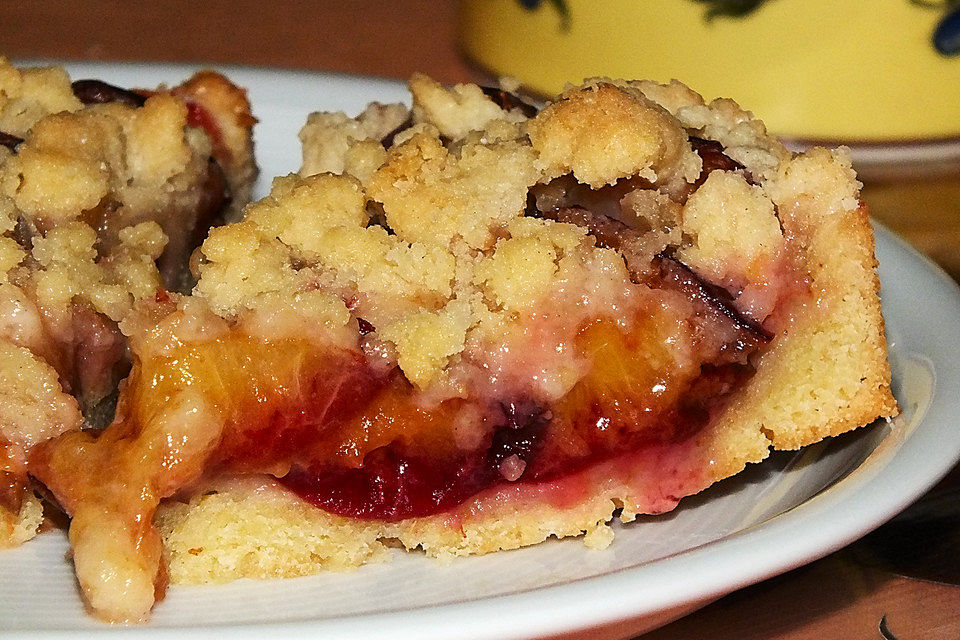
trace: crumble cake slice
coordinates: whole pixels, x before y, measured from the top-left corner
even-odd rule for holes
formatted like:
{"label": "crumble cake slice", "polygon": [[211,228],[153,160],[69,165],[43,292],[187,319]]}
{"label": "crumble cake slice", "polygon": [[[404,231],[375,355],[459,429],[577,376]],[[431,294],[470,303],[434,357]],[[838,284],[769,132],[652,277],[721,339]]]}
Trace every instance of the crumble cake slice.
{"label": "crumble cake slice", "polygon": [[117,384],[131,366],[118,324],[137,300],[150,299],[169,288],[189,288],[189,258],[212,224],[237,215],[248,199],[255,172],[251,139],[252,118],[244,92],[219,75],[204,71],[174,89],[129,91],[95,80],[71,80],[61,67],[18,69],[0,57],[0,352],[0,452],[0,547],[18,545],[35,534],[42,517],[41,504],[27,484],[26,455],[40,441],[87,424],[101,426],[110,421]]}
{"label": "crumble cake slice", "polygon": [[242,221],[212,230],[195,265],[200,277],[192,295],[145,298],[122,323],[136,361],[112,425],[100,434],[73,431],[34,447],[28,466],[71,516],[70,536],[80,588],[94,612],[107,620],[144,620],[169,581],[204,582],[245,576],[296,575],[324,566],[343,567],[379,558],[385,540],[440,556],[486,553],[579,534],[593,548],[610,544],[609,520],[671,510],[683,498],[766,457],[771,448],[795,448],[894,414],[870,225],[845,151],[815,150],[795,157],[768,135],[759,121],[727,99],[708,103],[682,85],[597,79],[570,89],[540,112],[508,93],[466,85],[447,89],[421,75],[410,80],[414,107],[373,105],[355,120],[338,113],[313,115],[302,132],[305,162],[301,175],[277,178],[269,196],[246,210]]}

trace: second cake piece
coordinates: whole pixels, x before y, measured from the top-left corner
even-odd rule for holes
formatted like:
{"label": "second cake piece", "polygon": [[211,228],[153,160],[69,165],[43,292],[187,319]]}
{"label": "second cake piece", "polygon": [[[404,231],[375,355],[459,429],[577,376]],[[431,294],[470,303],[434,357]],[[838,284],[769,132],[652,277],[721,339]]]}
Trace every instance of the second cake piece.
{"label": "second cake piece", "polygon": [[16,68],[0,57],[0,381],[0,547],[17,545],[35,534],[42,518],[42,505],[26,481],[26,456],[32,447],[48,437],[86,425],[102,427],[111,420],[118,382],[130,369],[125,340],[118,325],[139,299],[151,299],[168,288],[189,289],[189,257],[212,225],[237,216],[248,199],[256,172],[252,152],[252,118],[245,92],[218,74],[204,71],[174,89],[131,91],[90,79],[72,81],[60,67]]}

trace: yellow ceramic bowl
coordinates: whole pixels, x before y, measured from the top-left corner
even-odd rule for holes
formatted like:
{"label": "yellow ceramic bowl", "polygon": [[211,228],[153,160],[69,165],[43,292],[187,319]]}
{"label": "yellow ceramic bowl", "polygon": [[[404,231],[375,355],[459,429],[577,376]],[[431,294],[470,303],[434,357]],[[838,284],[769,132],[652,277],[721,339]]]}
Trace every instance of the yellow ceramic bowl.
{"label": "yellow ceramic bowl", "polygon": [[468,56],[494,73],[515,76],[533,91],[554,95],[566,82],[597,75],[661,80],[680,79],[707,97],[729,96],[760,115],[774,133],[798,139],[855,142],[946,140],[960,137],[960,56],[940,55],[931,43],[934,32],[948,14],[948,0],[765,0],[747,15],[706,17],[711,8],[738,4],[736,0],[461,0],[461,41]]}

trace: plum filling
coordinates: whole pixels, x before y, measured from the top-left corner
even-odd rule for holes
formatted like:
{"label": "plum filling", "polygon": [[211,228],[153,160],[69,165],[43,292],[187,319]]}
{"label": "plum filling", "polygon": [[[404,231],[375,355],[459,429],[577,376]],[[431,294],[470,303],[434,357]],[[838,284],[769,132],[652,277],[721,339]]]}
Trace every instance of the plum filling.
{"label": "plum filling", "polygon": [[388,149],[394,144],[396,136],[410,127],[413,122],[411,117],[408,117],[396,127],[385,135],[380,141],[383,146]]}
{"label": "plum filling", "polygon": [[194,127],[203,129],[209,136],[213,145],[214,156],[218,162],[229,162],[231,154],[229,150],[224,143],[223,138],[223,134],[219,125],[210,112],[199,104],[184,97],[187,104],[188,111],[187,120],[190,125]]}
{"label": "plum filling", "polygon": [[716,170],[733,171],[741,173],[749,183],[755,182],[752,176],[743,165],[732,159],[724,153],[722,144],[712,140],[691,136],[690,140],[692,148],[700,156],[703,163],[700,175],[694,184],[694,188],[699,187],[706,179],[710,172]]}
{"label": "plum filling", "polygon": [[480,88],[486,96],[503,109],[507,110],[518,109],[526,118],[532,118],[536,116],[538,112],[537,107],[526,102],[516,95],[499,88],[485,87]]}
{"label": "plum filling", "polygon": [[[664,290],[638,311],[632,326],[625,328],[601,318],[578,330],[575,346],[590,368],[566,396],[547,404],[529,399],[500,400],[477,393],[432,404],[425,402],[396,368],[380,373],[359,353],[339,350],[330,353],[301,342],[267,343],[232,335],[141,363],[118,410],[117,422],[99,438],[87,433],[68,434],[54,447],[42,445],[34,456],[32,472],[53,488],[68,510],[84,503],[69,496],[86,483],[95,494],[122,476],[121,495],[140,487],[169,487],[157,499],[191,485],[206,473],[271,473],[299,495],[328,511],[351,517],[393,521],[445,511],[485,489],[504,482],[536,482],[562,477],[589,464],[656,444],[680,442],[705,427],[726,396],[753,372],[748,358],[770,339],[762,331],[729,313],[701,286],[692,302],[682,290],[699,284],[683,269],[664,278]],[[214,429],[212,436],[184,435],[174,464],[145,465],[134,473],[111,468],[131,455],[111,451],[114,447],[143,449],[136,459],[149,459],[167,445],[171,423],[165,412],[185,402],[204,405],[192,410]],[[104,477],[83,467],[80,481],[62,483],[71,474],[69,438],[84,440],[77,450],[103,449]],[[464,445],[463,424],[472,436]]]}
{"label": "plum filling", "polygon": [[212,157],[208,159],[206,179],[200,184],[199,196],[195,209],[195,217],[191,220],[181,220],[179,225],[167,231],[168,235],[168,245],[158,261],[157,265],[165,284],[169,289],[180,292],[188,292],[194,283],[192,276],[186,266],[188,259],[196,248],[200,246],[212,228],[223,225],[226,221],[225,215],[232,201],[232,194],[221,165]]}
{"label": "plum filling", "polygon": [[[73,309],[71,320],[72,341],[63,345],[63,366],[61,370],[61,381],[67,391],[77,397],[85,416],[109,396],[129,370],[130,364],[126,354],[125,341],[116,324],[86,305],[78,304]],[[105,426],[102,421],[96,426]]]}
{"label": "plum filling", "polygon": [[[118,515],[144,507],[151,513],[160,499],[192,485],[206,473],[271,473],[305,498],[334,514],[393,521],[445,511],[486,488],[505,482],[537,482],[563,476],[592,463],[655,444],[680,442],[708,425],[715,409],[752,371],[748,358],[770,340],[768,335],[729,311],[688,271],[666,257],[661,290],[651,290],[627,327],[600,317],[579,328],[574,345],[587,371],[566,395],[549,403],[519,396],[512,399],[484,397],[482,389],[437,403],[426,402],[396,368],[380,372],[359,352],[327,349],[301,341],[266,342],[231,332],[225,337],[144,360],[129,380],[113,425],[99,437],[89,432],[74,432],[34,450],[31,472],[51,488],[71,514],[105,500]],[[174,438],[178,444],[170,461],[158,456]],[[127,469],[125,460],[153,460]],[[154,496],[144,505],[143,490]],[[150,514],[127,515],[137,521]]]}
{"label": "plum filling", "polygon": [[17,147],[24,141],[22,138],[0,131],[0,146],[4,146],[12,152],[15,152]]}
{"label": "plum filling", "polygon": [[410,517],[425,516],[453,507],[482,490],[508,478],[514,480],[521,476],[525,467],[534,460],[541,447],[549,420],[545,411],[533,405],[521,410],[516,402],[496,406],[490,413],[499,417],[487,443],[473,451],[463,452],[441,464],[427,451],[398,439],[365,453],[360,467],[344,467],[318,461],[306,468],[296,469],[281,479],[281,483],[308,501],[329,512],[351,517],[395,521]]}
{"label": "plum filling", "polygon": [[727,317],[735,327],[743,332],[742,338],[739,334],[736,344],[732,345],[735,349],[746,352],[756,349],[758,341],[766,342],[773,338],[771,333],[755,322],[743,316],[732,304],[732,296],[723,288],[703,281],[688,267],[680,261],[666,253],[661,253],[657,258],[660,274],[663,281],[683,291],[692,299],[701,302],[713,312]]}
{"label": "plum filling", "polygon": [[[645,446],[680,442],[704,428],[725,398],[754,372],[749,360],[772,337],[712,294],[713,290],[675,259],[661,258],[662,290],[626,330],[601,318],[579,329],[576,344],[590,370],[564,398],[548,403],[527,400],[499,401],[473,396],[445,401],[436,406],[420,406],[415,392],[397,371],[389,384],[379,389],[357,414],[329,429],[312,444],[312,452],[280,482],[326,511],[352,517],[394,521],[436,513],[454,507],[478,492],[503,482],[539,482],[559,478],[602,460],[640,450]],[[456,427],[467,415],[483,424],[476,444],[468,448],[456,444]],[[684,309],[689,315],[677,317],[674,309]]]}
{"label": "plum filling", "polygon": [[13,513],[19,512],[24,497],[24,493],[27,485],[26,477],[22,470],[17,458],[22,458],[22,452],[6,438],[0,435],[0,508],[4,508]]}
{"label": "plum filling", "polygon": [[145,97],[138,93],[112,85],[102,81],[93,79],[81,79],[73,82],[71,86],[74,94],[85,105],[111,103],[115,102],[135,107],[142,107],[146,101]]}

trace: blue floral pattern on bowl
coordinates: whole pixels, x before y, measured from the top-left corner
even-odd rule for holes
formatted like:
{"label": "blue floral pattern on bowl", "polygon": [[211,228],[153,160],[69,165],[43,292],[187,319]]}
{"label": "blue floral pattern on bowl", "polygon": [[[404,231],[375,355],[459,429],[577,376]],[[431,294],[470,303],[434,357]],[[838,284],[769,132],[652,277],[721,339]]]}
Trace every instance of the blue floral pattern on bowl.
{"label": "blue floral pattern on bowl", "polygon": [[[938,24],[932,38],[933,45],[938,52],[946,56],[960,55],[960,0],[909,0],[912,4],[929,9],[946,9],[947,13]],[[738,17],[752,13],[769,0],[692,0],[692,1],[708,5],[705,11],[705,19],[709,21],[719,16]],[[546,1],[557,10],[561,19],[561,27],[565,30],[569,28],[570,14],[565,0],[517,0],[526,10],[536,10]]]}
{"label": "blue floral pattern on bowl", "polygon": [[952,56],[960,54],[960,6],[955,6],[940,22],[933,35],[933,42],[935,47],[941,54]]}

